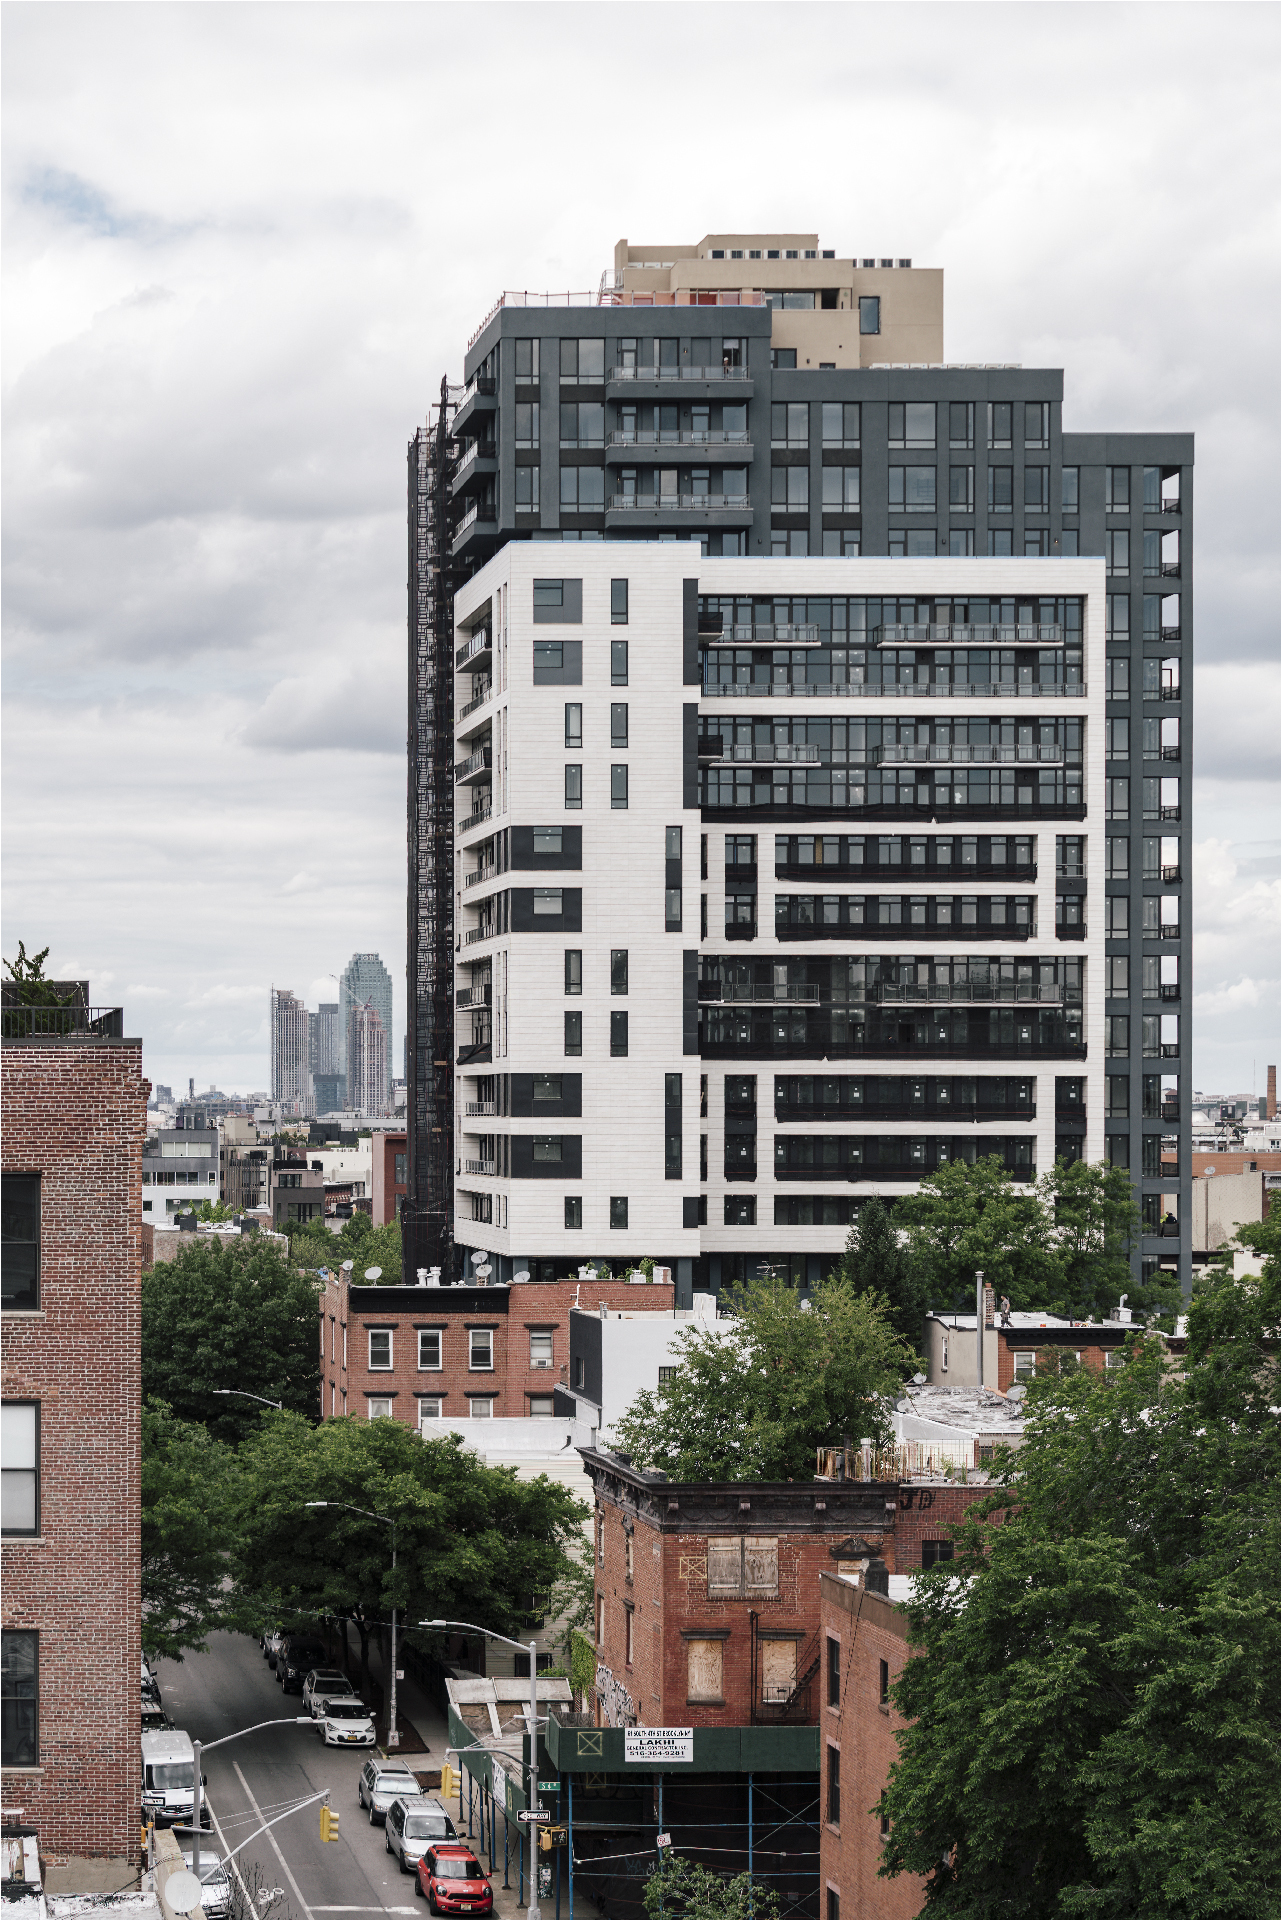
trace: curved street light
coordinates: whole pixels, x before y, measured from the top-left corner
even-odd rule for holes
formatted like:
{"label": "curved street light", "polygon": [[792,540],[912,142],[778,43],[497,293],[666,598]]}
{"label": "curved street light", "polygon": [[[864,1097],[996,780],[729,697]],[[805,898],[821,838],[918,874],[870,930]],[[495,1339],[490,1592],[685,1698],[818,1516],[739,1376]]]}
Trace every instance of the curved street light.
{"label": "curved street light", "polygon": [[262,1404],[273,1408],[278,1411],[283,1411],[283,1403],[245,1390],[233,1389],[213,1389],[213,1394],[221,1396],[238,1396],[252,1399]]}

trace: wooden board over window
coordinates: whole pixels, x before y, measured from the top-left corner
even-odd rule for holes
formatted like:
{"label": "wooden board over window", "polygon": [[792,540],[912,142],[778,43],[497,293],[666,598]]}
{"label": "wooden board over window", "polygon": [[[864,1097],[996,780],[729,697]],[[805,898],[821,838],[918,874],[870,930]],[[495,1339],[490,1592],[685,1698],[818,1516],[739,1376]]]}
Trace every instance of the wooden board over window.
{"label": "wooden board over window", "polygon": [[723,1641],[719,1639],[709,1640],[690,1639],[686,1644],[688,1671],[687,1698],[690,1703],[719,1704],[723,1702]]}

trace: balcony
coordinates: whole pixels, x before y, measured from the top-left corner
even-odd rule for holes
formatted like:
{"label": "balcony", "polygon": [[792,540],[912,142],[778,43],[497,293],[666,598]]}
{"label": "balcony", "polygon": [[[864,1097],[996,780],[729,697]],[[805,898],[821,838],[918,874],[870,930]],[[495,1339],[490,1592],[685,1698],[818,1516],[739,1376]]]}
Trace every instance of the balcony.
{"label": "balcony", "polygon": [[483,660],[488,660],[492,651],[492,634],[488,626],[475,631],[455,652],[455,668],[460,671],[466,670],[475,671],[474,663]]}
{"label": "balcony", "polygon": [[457,1065],[464,1066],[473,1063],[490,1063],[492,1044],[489,1037],[458,1048]]}
{"label": "balcony", "polygon": [[481,804],[469,815],[457,823],[457,832],[461,835],[477,829],[492,818],[492,807],[489,802],[489,796],[481,798]]}
{"label": "balcony", "polygon": [[465,932],[463,936],[463,946],[470,946],[490,939],[494,937],[496,930],[495,924],[491,921],[487,921],[475,928]]}
{"label": "balcony", "polygon": [[868,988],[868,999],[882,1004],[961,1003],[995,1005],[1011,1003],[1062,1005],[1064,997],[1061,983],[999,982],[987,984],[969,981],[945,983],[880,983]]}
{"label": "balcony", "polygon": [[699,986],[699,1000],[704,1003],[785,1005],[801,1003],[818,1005],[819,989],[817,985],[798,983],[749,984],[728,986],[714,982],[702,982]]}
{"label": "balcony", "polygon": [[739,765],[798,764],[818,765],[820,751],[817,745],[805,743],[793,743],[731,744],[727,746],[723,743],[717,753],[704,756],[700,747],[700,759],[712,759]]}
{"label": "balcony", "polygon": [[1163,1042],[1160,1046],[1160,1058],[1176,1059],[1181,1055],[1181,1046],[1179,1042]]}
{"label": "balcony", "polygon": [[1165,922],[1159,923],[1159,938],[1164,941],[1176,941],[1180,939],[1180,923],[1176,921],[1172,923]]}
{"label": "balcony", "polygon": [[1051,646],[1060,647],[1065,644],[1064,629],[1057,623],[1044,624],[1002,625],[889,624],[873,629],[873,644],[879,647],[921,646],[971,646],[982,647]]}
{"label": "balcony", "polygon": [[726,923],[724,930],[724,936],[727,941],[746,941],[755,939],[758,931],[758,924],[755,920]]}
{"label": "balcony", "polygon": [[496,1176],[497,1170],[496,1160],[484,1160],[464,1159],[462,1165],[462,1172],[466,1175],[476,1175],[492,1177]]}
{"label": "balcony", "polygon": [[1089,688],[1083,683],[1068,684],[970,683],[951,684],[915,683],[815,682],[788,680],[746,683],[704,683],[703,696],[708,699],[757,698],[896,698],[909,700],[973,698],[987,700],[1021,697],[1038,703],[1051,698],[1086,698]]}
{"label": "balcony", "polygon": [[477,1118],[496,1117],[498,1113],[498,1103],[494,1101],[477,1101],[465,1103],[465,1112],[466,1118]]}
{"label": "balcony", "polygon": [[1160,760],[1170,762],[1177,762],[1181,760],[1181,745],[1162,746],[1160,750]]}
{"label": "balcony", "polygon": [[936,765],[1064,764],[1064,750],[1061,744],[1041,745],[965,745],[898,744],[872,749],[872,765],[885,765],[925,762]]}
{"label": "balcony", "polygon": [[454,773],[455,783],[459,785],[474,784],[488,776],[492,767],[492,746],[487,746],[474,753],[464,760],[455,764]]}
{"label": "balcony", "polygon": [[487,680],[481,690],[459,709],[456,719],[459,724],[486,704],[492,696],[493,690],[491,685]]}
{"label": "balcony", "polygon": [[1174,1002],[1179,1000],[1181,996],[1181,989],[1179,983],[1161,983],[1160,990],[1160,1000],[1168,1002]]}
{"label": "balcony", "polygon": [[741,366],[725,366],[721,364],[664,366],[651,365],[631,366],[613,366],[606,370],[607,385],[631,392],[643,391],[649,388],[668,389],[677,386],[697,388],[701,386],[729,387],[737,394],[749,395],[753,387],[748,368]]}
{"label": "balcony", "polygon": [[456,497],[464,493],[480,479],[491,477],[496,471],[497,444],[491,439],[471,442],[467,453],[455,469],[450,482],[452,496]]}
{"label": "balcony", "polygon": [[5,1006],[0,1014],[0,1035],[5,1041],[34,1039],[59,1038],[87,1041],[124,1038],[123,1009],[119,1007],[92,1007],[77,1002],[58,1007],[26,1006]]}
{"label": "balcony", "polygon": [[[1181,820],[1181,806],[1161,806],[1154,817],[1162,820],[1177,821]],[[1143,818],[1148,818],[1146,811]]]}
{"label": "balcony", "polygon": [[[1160,688],[1159,697],[1161,701],[1177,701],[1181,699],[1181,685],[1177,683],[1171,684],[1163,683]],[[1150,694],[1144,697],[1151,698]]]}
{"label": "balcony", "polygon": [[474,435],[482,422],[491,422],[496,406],[496,379],[491,376],[475,375],[466,387],[463,399],[452,422],[451,433],[455,440]]}
{"label": "balcony", "polygon": [[459,556],[478,540],[496,527],[496,506],[492,500],[473,501],[452,531],[451,540],[451,556]]}
{"label": "balcony", "polygon": [[662,495],[643,495],[615,494],[606,498],[607,513],[645,514],[657,520],[669,515],[700,514],[716,514],[734,516],[734,524],[751,519],[751,499],[746,495],[729,496],[709,493],[674,493]]}
{"label": "balcony", "polygon": [[734,464],[752,461],[754,454],[754,444],[745,430],[625,430],[615,429],[606,438],[606,462],[631,459],[639,455],[654,458],[664,457],[670,449],[684,448],[696,450],[713,447],[732,450]]}
{"label": "balcony", "polygon": [[818,646],[823,644],[821,630],[817,624],[799,623],[754,626],[738,625],[711,627],[703,624],[704,617],[700,621],[698,642],[710,646]]}
{"label": "balcony", "polygon": [[1163,561],[1160,566],[1160,576],[1167,578],[1179,578],[1181,574],[1181,563],[1177,561],[1173,562]]}
{"label": "balcony", "polygon": [[482,987],[476,987],[459,989],[456,994],[456,1005],[458,1009],[489,1007],[492,1001],[492,986],[487,984]]}
{"label": "balcony", "polygon": [[464,891],[491,879],[495,877],[497,870],[496,865],[491,863],[475,870],[464,877]]}

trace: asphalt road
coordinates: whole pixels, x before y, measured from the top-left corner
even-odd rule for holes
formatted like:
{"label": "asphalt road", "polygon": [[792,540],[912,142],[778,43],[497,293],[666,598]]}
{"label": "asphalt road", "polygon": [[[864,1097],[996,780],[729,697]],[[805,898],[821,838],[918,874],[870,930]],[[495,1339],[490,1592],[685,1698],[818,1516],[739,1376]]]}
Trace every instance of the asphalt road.
{"label": "asphalt road", "polygon": [[[340,1839],[325,1845],[319,1838],[319,1803],[300,1811],[250,1843],[237,1858],[247,1871],[257,1862],[265,1888],[284,1888],[283,1898],[266,1909],[272,1920],[426,1914],[426,1904],[416,1895],[414,1877],[402,1875],[385,1848],[383,1827],[371,1825],[357,1801],[357,1776],[368,1751],[325,1748],[317,1729],[287,1725],[250,1734],[210,1753],[204,1763],[211,1808],[229,1849],[291,1803],[326,1789],[341,1818]],[[268,1719],[290,1722],[304,1711],[300,1695],[283,1695],[255,1640],[217,1633],[205,1655],[189,1654],[182,1663],[159,1662],[158,1675],[166,1711],[175,1726],[206,1743]]]}

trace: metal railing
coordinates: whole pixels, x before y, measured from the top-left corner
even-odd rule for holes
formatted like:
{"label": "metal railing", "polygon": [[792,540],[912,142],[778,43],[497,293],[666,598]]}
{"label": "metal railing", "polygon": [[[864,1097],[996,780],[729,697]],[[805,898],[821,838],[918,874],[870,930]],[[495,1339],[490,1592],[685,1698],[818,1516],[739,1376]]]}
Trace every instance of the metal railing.
{"label": "metal railing", "polygon": [[495,503],[491,500],[473,500],[453,530],[452,538],[456,541],[475,524],[480,521],[491,522],[497,519]]}
{"label": "metal railing", "polygon": [[1055,983],[1019,982],[953,982],[949,983],[877,983],[868,988],[868,999],[885,1004],[930,1003],[1023,1003],[1060,1005],[1065,1000],[1062,985]]}
{"label": "metal railing", "polygon": [[469,1118],[496,1117],[498,1113],[498,1103],[494,1101],[474,1101],[465,1104],[465,1115]]}
{"label": "metal railing", "polygon": [[1167,578],[1178,578],[1181,573],[1181,562],[1161,562],[1160,569],[1160,576]]}
{"label": "metal railing", "polygon": [[704,981],[699,988],[699,1000],[706,1003],[737,1004],[784,1004],[795,1003],[818,1004],[820,990],[816,984],[751,984],[731,986]]}
{"label": "metal railing", "polygon": [[926,762],[939,765],[1063,764],[1064,750],[1061,744],[1041,745],[948,745],[899,743],[872,749],[872,765]]}
{"label": "metal railing", "polygon": [[489,769],[492,765],[492,746],[482,748],[464,760],[455,764],[454,775],[456,784],[473,779],[476,775]]}
{"label": "metal railing", "polygon": [[472,463],[479,459],[496,459],[496,443],[492,440],[487,441],[473,441],[455,469],[451,479],[455,485],[467,472]]}
{"label": "metal railing", "polygon": [[464,891],[495,877],[497,872],[496,865],[492,864],[479,868],[464,877]]}
{"label": "metal railing", "polygon": [[455,651],[455,667],[460,670],[466,668],[468,664],[482,654],[491,650],[492,640],[490,628],[483,628],[469,637],[460,648]]}
{"label": "metal railing", "polygon": [[938,645],[1061,646],[1065,644],[1064,630],[1059,623],[1041,624],[1001,625],[886,624],[873,629],[873,642],[879,646],[918,645]]}
{"label": "metal railing", "polygon": [[[491,397],[496,395],[497,380],[492,376],[475,374],[465,386],[461,404],[465,405],[472,397]],[[473,341],[468,341],[469,348]]]}
{"label": "metal railing", "polygon": [[729,496],[709,494],[679,493],[667,495],[610,495],[606,503],[608,511],[693,512],[730,511],[746,514],[752,510],[749,496]]}
{"label": "metal railing", "polygon": [[464,933],[463,938],[463,945],[472,945],[494,937],[496,930],[494,923],[488,922]]}
{"label": "metal railing", "polygon": [[822,645],[822,633],[817,623],[776,623],[761,625],[734,625],[714,629],[699,627],[699,642],[711,645],[763,644]]}
{"label": "metal railing", "polygon": [[608,445],[616,447],[633,447],[642,449],[652,447],[721,445],[752,446],[747,430],[630,430],[615,429],[608,435]]}
{"label": "metal railing", "polygon": [[747,383],[751,378],[748,368],[741,366],[707,365],[703,366],[683,365],[672,367],[651,365],[635,367],[614,366],[607,370],[607,377],[611,382],[643,384],[667,384],[685,382],[712,382],[734,384]]}
{"label": "metal railing", "polygon": [[804,743],[745,744],[722,745],[718,752],[708,757],[735,764],[772,764],[776,763],[817,765],[819,761],[819,747]]}
{"label": "metal railing", "polygon": [[496,1160],[481,1160],[463,1159],[463,1172],[468,1175],[495,1176],[497,1171]]}
{"label": "metal railing", "polygon": [[457,830],[460,834],[468,832],[492,818],[492,805],[482,805],[457,824]]}
{"label": "metal railing", "polygon": [[459,1009],[491,1006],[492,986],[458,989],[456,996],[456,1004]]}
{"label": "metal railing", "polygon": [[0,1035],[6,1040],[55,1037],[65,1037],[86,1039],[123,1038],[123,1009],[119,1007],[93,1007],[78,1002],[63,1006],[7,1006],[0,1010]]}
{"label": "metal railing", "polygon": [[484,705],[493,697],[493,686],[487,683],[483,690],[462,706],[458,711],[456,722],[460,723]]}
{"label": "metal railing", "polygon": [[750,698],[754,697],[803,698],[810,697],[930,699],[1003,699],[1020,697],[1039,701],[1050,698],[1085,698],[1089,692],[1086,684],[961,683],[953,685],[930,683],[800,682],[790,680],[758,683],[704,683],[703,693],[706,698]]}

